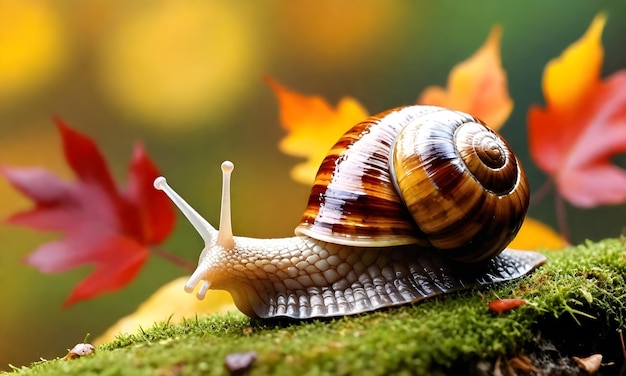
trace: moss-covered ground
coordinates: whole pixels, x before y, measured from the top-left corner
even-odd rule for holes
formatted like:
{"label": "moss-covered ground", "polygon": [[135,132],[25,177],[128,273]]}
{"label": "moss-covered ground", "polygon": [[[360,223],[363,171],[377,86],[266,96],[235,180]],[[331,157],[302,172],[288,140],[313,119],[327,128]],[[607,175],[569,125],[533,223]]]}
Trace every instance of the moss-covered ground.
{"label": "moss-covered ground", "polygon": [[[179,325],[157,324],[136,334],[119,337],[112,343],[99,347],[94,355],[68,361],[60,359],[42,361],[13,371],[18,375],[174,375],[229,374],[224,365],[225,356],[233,352],[255,351],[258,357],[247,372],[251,375],[283,374],[287,375],[346,374],[373,375],[402,374],[491,374],[498,363],[506,375],[507,367],[523,368],[519,361],[526,355],[531,361],[531,373],[576,372],[571,356],[586,356],[600,352],[604,357],[601,374],[618,374],[624,360],[619,335],[626,326],[626,242],[621,238],[583,245],[558,252],[545,252],[550,262],[528,277],[488,289],[477,289],[433,299],[423,303],[344,318],[300,322],[252,320],[241,315],[217,315],[189,320]],[[528,303],[514,310],[499,315],[488,311],[488,301],[509,297],[526,299]]]}

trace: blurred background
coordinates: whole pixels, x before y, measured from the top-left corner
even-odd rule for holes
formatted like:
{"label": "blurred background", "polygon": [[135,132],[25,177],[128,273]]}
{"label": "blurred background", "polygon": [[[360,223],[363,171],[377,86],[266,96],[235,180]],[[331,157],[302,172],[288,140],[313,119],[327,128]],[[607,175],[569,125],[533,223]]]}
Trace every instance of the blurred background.
{"label": "blurred background", "polygon": [[[63,160],[59,137],[51,119],[54,113],[80,131],[93,137],[104,152],[118,181],[124,182],[134,142],[141,139],[171,185],[211,222],[218,223],[221,179],[219,165],[226,158],[237,164],[232,184],[234,234],[257,237],[290,236],[306,203],[309,188],[291,180],[288,173],[297,160],[280,153],[276,145],[284,133],[279,124],[277,99],[261,78],[265,73],[298,92],[323,95],[334,105],[341,96],[350,95],[360,100],[372,114],[399,105],[414,103],[422,89],[433,84],[444,86],[450,69],[480,48],[494,23],[503,25],[502,60],[516,108],[502,131],[526,166],[533,190],[547,179],[533,164],[527,151],[526,112],[531,103],[543,104],[540,81],[545,64],[582,35],[598,12],[606,12],[604,76],[626,67],[626,2],[604,1],[585,2],[459,1],[300,1],[272,0],[257,2],[191,0],[119,1],[77,1],[0,0],[0,165],[42,166],[68,178],[72,177]],[[136,280],[122,291],[62,309],[60,305],[76,283],[91,271],[88,267],[57,275],[45,275],[21,263],[23,258],[41,244],[59,236],[0,224],[0,370],[45,358],[61,356],[88,333],[97,336],[120,317],[131,312],[157,288],[186,271],[153,256]],[[626,225],[626,206],[582,210],[567,206],[573,242],[619,236]],[[182,217],[164,248],[195,262],[202,241]],[[0,178],[0,219],[30,207],[30,203]],[[556,227],[553,195],[530,209],[530,215]],[[626,168],[626,159],[622,154],[614,161]]]}

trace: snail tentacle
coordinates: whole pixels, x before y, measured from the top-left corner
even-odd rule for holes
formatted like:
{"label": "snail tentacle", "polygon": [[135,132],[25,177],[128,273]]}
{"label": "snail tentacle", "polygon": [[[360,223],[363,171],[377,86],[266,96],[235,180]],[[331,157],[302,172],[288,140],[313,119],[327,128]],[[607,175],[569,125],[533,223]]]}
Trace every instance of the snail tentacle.
{"label": "snail tentacle", "polygon": [[219,230],[216,244],[227,249],[233,249],[234,244],[231,221],[230,192],[230,180],[232,172],[234,169],[234,164],[229,161],[224,161],[221,166],[223,176],[222,195]]}
{"label": "snail tentacle", "polygon": [[230,250],[234,248],[234,239],[232,231],[231,219],[230,196],[230,180],[231,174],[234,169],[234,164],[229,161],[224,161],[221,166],[223,176],[222,195],[219,232],[211,225],[174,190],[168,185],[164,177],[159,177],[155,179],[154,184],[155,188],[164,191],[176,206],[180,209],[203,239],[205,243],[205,247],[201,253],[198,266],[185,285],[185,291],[191,293],[197,284],[202,281],[202,284],[197,294],[198,299],[204,299],[206,293],[211,286],[210,278],[206,278],[206,255],[209,250],[216,248]]}
{"label": "snail tentacle", "polygon": [[154,184],[155,189],[163,191],[185,216],[196,230],[205,242],[206,243],[210,243],[213,237],[217,236],[217,230],[211,225],[177,193],[168,185],[165,177],[160,176],[155,179]]}

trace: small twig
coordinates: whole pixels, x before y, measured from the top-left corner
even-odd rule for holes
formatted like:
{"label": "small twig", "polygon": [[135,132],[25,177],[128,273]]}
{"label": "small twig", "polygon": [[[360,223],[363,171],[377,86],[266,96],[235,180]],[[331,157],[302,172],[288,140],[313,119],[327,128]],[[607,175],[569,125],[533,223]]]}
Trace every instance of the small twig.
{"label": "small twig", "polygon": [[530,206],[534,206],[535,205],[543,199],[550,191],[552,187],[552,183],[553,183],[552,179],[547,179],[530,197]]}
{"label": "small twig", "polygon": [[623,333],[620,329],[619,334],[619,336],[621,344],[622,356],[623,356],[621,369],[620,370],[619,375],[624,375],[626,372],[626,348]]}
{"label": "small twig", "polygon": [[622,357],[624,361],[625,365],[626,363],[626,346],[624,346],[624,331],[623,333],[620,329],[619,334],[619,339],[622,344]]}
{"label": "small twig", "polygon": [[192,271],[195,269],[195,264],[162,249],[155,247],[151,248],[151,250],[153,253],[178,266],[184,269]]}
{"label": "small twig", "polygon": [[555,200],[556,216],[558,226],[561,236],[567,244],[570,244],[569,227],[567,222],[567,218],[565,202],[563,198],[557,193],[555,196]]}

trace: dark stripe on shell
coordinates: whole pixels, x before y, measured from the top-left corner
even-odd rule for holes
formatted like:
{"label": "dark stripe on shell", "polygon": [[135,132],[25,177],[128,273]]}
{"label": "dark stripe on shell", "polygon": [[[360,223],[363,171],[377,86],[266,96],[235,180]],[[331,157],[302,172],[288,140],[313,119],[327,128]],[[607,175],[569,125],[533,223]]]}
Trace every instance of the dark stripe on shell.
{"label": "dark stripe on shell", "polygon": [[399,131],[415,117],[427,112],[442,110],[436,107],[415,106],[391,110],[357,124],[339,139],[321,164],[312,189],[307,206],[300,224],[296,229],[296,234],[303,233],[320,240],[329,241],[331,237],[341,244],[379,246],[389,244],[408,244],[421,242],[415,236],[421,236],[421,232],[416,226],[398,194],[396,193],[389,168],[389,157]]}

